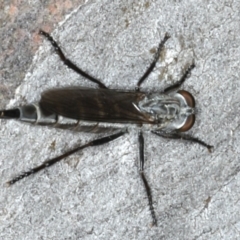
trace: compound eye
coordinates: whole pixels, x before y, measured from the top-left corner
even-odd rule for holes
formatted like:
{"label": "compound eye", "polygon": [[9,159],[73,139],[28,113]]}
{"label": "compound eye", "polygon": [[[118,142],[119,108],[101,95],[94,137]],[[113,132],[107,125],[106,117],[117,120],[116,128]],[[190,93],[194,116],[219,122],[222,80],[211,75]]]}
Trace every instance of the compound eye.
{"label": "compound eye", "polygon": [[190,129],[191,129],[195,122],[195,114],[193,114],[189,116],[188,117],[184,125],[179,129],[177,130],[180,132],[184,132],[189,130]]}
{"label": "compound eye", "polygon": [[193,96],[188,92],[184,90],[179,90],[178,93],[182,95],[185,99],[189,107],[194,108],[195,106],[195,100]]}
{"label": "compound eye", "polygon": [[[178,93],[182,95],[185,99],[187,103],[188,106],[192,108],[196,107],[195,106],[195,100],[193,96],[188,92],[184,90],[179,90]],[[188,117],[184,125],[179,129],[177,130],[181,132],[189,131],[187,130],[191,129],[195,122],[195,114],[193,114],[189,116]]]}

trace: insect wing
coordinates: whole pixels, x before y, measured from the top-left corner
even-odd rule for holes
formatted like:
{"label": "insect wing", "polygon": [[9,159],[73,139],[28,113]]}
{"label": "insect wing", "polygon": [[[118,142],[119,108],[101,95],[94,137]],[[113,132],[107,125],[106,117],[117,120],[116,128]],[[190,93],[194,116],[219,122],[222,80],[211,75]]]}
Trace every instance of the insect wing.
{"label": "insect wing", "polygon": [[76,87],[71,87],[69,88],[65,88],[55,89],[49,90],[43,93],[39,104],[42,110],[59,115],[65,117],[80,120],[104,122],[119,123],[148,123],[150,122],[149,118],[146,114],[142,113],[135,107],[140,100],[146,95],[140,92],[122,91],[103,89],[96,89]]}

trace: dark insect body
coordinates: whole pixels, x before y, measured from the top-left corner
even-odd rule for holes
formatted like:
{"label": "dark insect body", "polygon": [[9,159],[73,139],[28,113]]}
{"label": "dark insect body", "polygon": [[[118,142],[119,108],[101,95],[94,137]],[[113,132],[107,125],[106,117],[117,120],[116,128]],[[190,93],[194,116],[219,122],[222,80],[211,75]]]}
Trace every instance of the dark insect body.
{"label": "dark insect body", "polygon": [[[184,90],[178,90],[189,75],[195,65],[191,64],[178,82],[160,92],[144,92],[140,90],[140,86],[153,70],[159,58],[162,48],[169,37],[167,33],[159,45],[153,61],[144,74],[139,80],[135,91],[119,90],[108,89],[102,82],[86,73],[66,58],[59,46],[49,34],[41,30],[40,34],[50,41],[56,52],[65,65],[89,80],[99,85],[98,89],[78,87],[72,87],[56,89],[52,89],[42,93],[42,97],[39,103],[27,105],[8,110],[0,110],[0,118],[5,119],[17,119],[22,121],[45,126],[46,125],[70,130],[100,133],[106,133],[110,131],[115,131],[113,134],[94,140],[68,151],[61,155],[46,161],[42,164],[18,175],[8,182],[9,186],[24,178],[54,164],[76,152],[88,147],[100,145],[110,142],[124,135],[127,131],[126,124],[133,124],[137,126],[139,132],[138,136],[139,146],[140,174],[147,194],[153,225],[157,225],[157,219],[154,210],[151,189],[144,173],[144,140],[142,132],[146,124],[148,126],[148,130],[157,135],[166,138],[187,140],[191,142],[195,142],[207,148],[210,152],[212,147],[199,139],[182,133],[188,130],[193,126],[195,119],[195,101],[192,95],[188,92]],[[98,123],[113,123],[122,124],[123,128],[117,128],[105,126],[101,127]],[[97,123],[94,125],[81,125],[80,121],[93,122]],[[62,121],[63,119],[72,120],[72,122],[66,121]]]}

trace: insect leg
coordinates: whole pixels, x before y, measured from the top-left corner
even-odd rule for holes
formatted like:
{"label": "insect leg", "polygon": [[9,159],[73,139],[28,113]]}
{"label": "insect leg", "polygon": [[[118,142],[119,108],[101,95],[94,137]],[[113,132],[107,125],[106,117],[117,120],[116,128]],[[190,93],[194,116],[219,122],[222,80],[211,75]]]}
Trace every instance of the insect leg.
{"label": "insect leg", "polygon": [[54,48],[56,52],[59,56],[61,60],[63,63],[76,72],[86,78],[92,82],[97,83],[100,88],[104,88],[107,89],[107,87],[99,80],[95,78],[88,74],[78,67],[72,62],[67,58],[66,58],[61,49],[53,38],[48,33],[43,31],[44,30],[40,30],[39,33],[39,34],[44,36],[47,40],[49,40],[52,45]]}
{"label": "insect leg", "polygon": [[144,139],[142,134],[142,130],[141,132],[140,130],[138,138],[139,142],[139,149],[140,167],[140,175],[143,181],[147,195],[148,199],[149,205],[150,210],[153,221],[152,226],[157,225],[157,220],[155,215],[155,211],[154,211],[152,198],[151,189],[145,176],[144,171]]}
{"label": "insect leg", "polygon": [[207,148],[209,152],[212,152],[213,148],[213,146],[207,144],[201,140],[192,136],[185,134],[181,134],[177,132],[169,133],[165,133],[158,131],[159,132],[155,131],[152,131],[152,133],[156,134],[156,135],[164,138],[175,139],[181,139],[186,140],[188,141],[197,143]]}
{"label": "insect leg", "polygon": [[166,93],[168,93],[174,91],[179,88],[181,87],[181,86],[184,82],[189,76],[192,70],[195,66],[195,65],[193,62],[187,69],[183,75],[180,79],[179,81],[172,85],[166,88],[165,88],[163,92]]}
{"label": "insect leg", "polygon": [[153,61],[144,74],[139,80],[137,84],[137,91],[139,91],[141,85],[144,81],[147,78],[154,68],[160,56],[162,50],[165,43],[170,37],[166,32],[164,39],[160,42],[160,44],[159,45]]}
{"label": "insect leg", "polygon": [[42,164],[38,166],[20,174],[9,181],[7,183],[8,187],[9,186],[24,178],[36,173],[39,171],[51,166],[65,158],[75,153],[76,152],[88,147],[100,145],[110,142],[120,137],[126,133],[126,131],[120,131],[120,132],[104,137],[91,141],[81,146],[79,146],[71,150],[70,150],[59,156],[46,161]]}

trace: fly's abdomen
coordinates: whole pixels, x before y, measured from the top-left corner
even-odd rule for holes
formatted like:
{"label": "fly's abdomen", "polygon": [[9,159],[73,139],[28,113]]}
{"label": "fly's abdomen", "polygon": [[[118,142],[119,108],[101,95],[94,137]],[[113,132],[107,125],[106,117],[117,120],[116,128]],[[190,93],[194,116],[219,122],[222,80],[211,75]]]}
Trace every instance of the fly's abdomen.
{"label": "fly's abdomen", "polygon": [[39,103],[40,107],[48,112],[51,112],[64,117],[79,120],[99,122],[114,123],[153,123],[150,115],[140,111],[135,107],[138,103],[145,95],[145,93],[132,91],[121,91],[106,89],[93,89],[77,87],[73,88],[54,89],[44,92]]}
{"label": "fly's abdomen", "polygon": [[5,119],[17,119],[24,122],[33,123],[43,123],[47,124],[56,123],[57,121],[57,115],[53,113],[48,113],[40,108],[38,104],[27,104],[29,105],[22,106],[14,109],[6,110],[2,110],[0,113],[1,113],[0,118]]}

